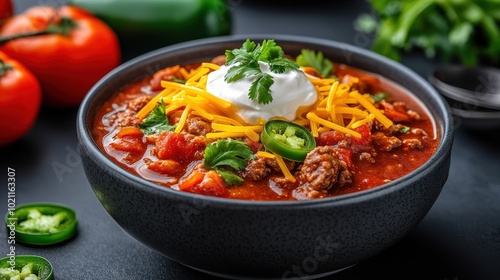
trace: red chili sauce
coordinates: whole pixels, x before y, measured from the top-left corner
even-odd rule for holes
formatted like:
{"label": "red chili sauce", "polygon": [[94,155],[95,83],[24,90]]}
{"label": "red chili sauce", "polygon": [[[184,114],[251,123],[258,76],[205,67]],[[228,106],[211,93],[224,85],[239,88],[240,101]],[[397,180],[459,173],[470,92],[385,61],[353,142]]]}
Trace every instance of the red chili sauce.
{"label": "red chili sauce", "polygon": [[[379,76],[346,66],[336,64],[333,73],[340,81],[355,77],[361,79],[357,89],[360,93],[375,94],[379,92],[389,93],[391,98],[375,104],[394,124],[387,129],[375,120],[356,129],[363,136],[359,140],[334,130],[320,133],[316,139],[317,147],[308,156],[304,162],[286,162],[291,172],[297,180],[293,182],[285,179],[282,172],[274,159],[257,158],[248,161],[246,169],[234,172],[245,180],[241,185],[227,186],[217,173],[203,168],[203,156],[205,147],[213,140],[205,139],[203,135],[210,131],[210,121],[197,116],[188,119],[190,124],[181,133],[165,132],[154,135],[145,135],[137,127],[141,121],[135,115],[161,89],[159,80],[171,80],[175,75],[175,66],[160,71],[151,77],[125,87],[104,104],[97,114],[92,133],[96,142],[104,153],[121,167],[134,174],[164,187],[205,195],[247,200],[295,200],[323,198],[361,191],[376,187],[406,175],[427,161],[437,148],[438,136],[434,121],[423,104],[402,87]],[[253,151],[263,150],[262,144],[248,139],[243,139]],[[179,117],[179,112],[173,112],[169,117],[173,124]]]}

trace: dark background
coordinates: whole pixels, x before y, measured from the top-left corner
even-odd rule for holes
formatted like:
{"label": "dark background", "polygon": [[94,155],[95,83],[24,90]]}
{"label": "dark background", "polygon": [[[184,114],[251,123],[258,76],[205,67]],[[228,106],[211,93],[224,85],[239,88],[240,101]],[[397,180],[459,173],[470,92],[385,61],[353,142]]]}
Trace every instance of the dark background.
{"label": "dark background", "polygon": [[[13,145],[0,149],[0,160],[2,168],[0,191],[0,214],[5,215],[7,207],[7,167],[14,168],[16,172],[16,204],[46,201],[63,203],[75,208],[79,217],[79,231],[77,237],[63,244],[46,247],[35,247],[16,244],[16,255],[33,254],[44,256],[53,263],[57,280],[93,279],[217,279],[178,264],[165,258],[134,240],[115,223],[100,204],[86,180],[77,151],[78,146],[75,126],[76,110],[54,110],[42,109],[39,119],[28,135]],[[455,135],[450,174],[441,194],[430,212],[410,234],[387,251],[367,261],[335,275],[330,279],[428,279],[451,280],[478,279],[500,279],[500,131],[476,131],[465,127],[458,117],[455,121]],[[369,48],[370,38],[354,29],[353,23],[359,12],[371,12],[365,1],[300,1],[301,5],[278,1],[230,0],[229,4],[234,16],[234,34],[290,34],[324,38],[348,43],[363,48]],[[424,77],[430,74],[435,64],[416,52],[405,57],[403,63]],[[16,11],[20,12],[32,5],[60,5],[66,1],[34,0],[15,0]],[[5,230],[0,230],[0,258],[9,253]],[[133,50],[125,50],[129,55],[124,57],[124,61],[133,57]],[[56,172],[54,168],[65,166],[64,173]]]}

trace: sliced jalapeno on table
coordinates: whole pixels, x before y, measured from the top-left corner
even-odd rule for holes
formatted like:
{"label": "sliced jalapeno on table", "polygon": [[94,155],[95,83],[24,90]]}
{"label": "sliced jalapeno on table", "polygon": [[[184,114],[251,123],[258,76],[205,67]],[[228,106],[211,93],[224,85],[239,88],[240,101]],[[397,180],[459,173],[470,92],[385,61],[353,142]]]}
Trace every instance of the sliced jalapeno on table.
{"label": "sliced jalapeno on table", "polygon": [[9,232],[13,230],[15,231],[16,242],[35,245],[48,245],[58,243],[70,239],[76,234],[77,228],[77,216],[75,211],[66,205],[54,203],[31,203],[17,206],[14,211],[9,211],[5,218],[6,225]]}
{"label": "sliced jalapeno on table", "polygon": [[304,127],[294,123],[280,120],[272,120],[267,122],[261,135],[261,141],[266,149],[287,159],[300,162],[304,160],[308,153],[315,148],[316,142],[310,131]]}
{"label": "sliced jalapeno on table", "polygon": [[11,256],[0,259],[0,280],[54,280],[53,266],[48,260],[40,256],[32,255],[14,255],[16,256]]}

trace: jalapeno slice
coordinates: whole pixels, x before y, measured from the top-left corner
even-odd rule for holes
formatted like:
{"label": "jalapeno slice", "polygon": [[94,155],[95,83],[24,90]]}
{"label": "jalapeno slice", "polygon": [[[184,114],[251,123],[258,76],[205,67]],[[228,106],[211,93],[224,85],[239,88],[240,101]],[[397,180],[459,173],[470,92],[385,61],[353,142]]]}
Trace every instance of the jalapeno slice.
{"label": "jalapeno slice", "polygon": [[281,120],[270,120],[265,124],[264,129],[261,135],[261,141],[267,150],[279,155],[284,158],[294,161],[302,162],[310,151],[314,149],[316,145],[316,141],[310,131],[304,127],[297,124]]}
{"label": "jalapeno slice", "polygon": [[8,280],[12,279],[27,280],[54,280],[53,266],[48,260],[40,256],[32,255],[12,255],[14,256],[5,257],[0,260],[0,280]]}
{"label": "jalapeno slice", "polygon": [[34,245],[48,245],[58,243],[70,239],[76,234],[77,228],[77,216],[75,211],[66,205],[54,203],[31,203],[17,206],[14,210],[8,212],[5,218],[8,232],[15,231],[16,242]]}

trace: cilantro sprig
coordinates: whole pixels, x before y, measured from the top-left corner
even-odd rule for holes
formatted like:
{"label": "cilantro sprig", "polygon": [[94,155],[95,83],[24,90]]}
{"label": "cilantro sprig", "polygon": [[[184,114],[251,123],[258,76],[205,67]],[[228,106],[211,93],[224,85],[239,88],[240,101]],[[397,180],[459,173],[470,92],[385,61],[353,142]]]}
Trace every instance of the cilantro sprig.
{"label": "cilantro sprig", "polygon": [[421,1],[399,0],[367,0],[374,10],[369,14],[361,14],[355,21],[355,28],[359,31],[372,35],[371,49],[376,52],[395,60],[401,61],[404,54],[414,50],[422,50],[428,58],[438,58],[443,62],[459,62],[470,66],[484,63],[492,65],[500,63],[500,10],[498,1],[485,1],[469,0],[451,1],[431,0]]}
{"label": "cilantro sprig", "polygon": [[226,168],[230,167],[236,170],[241,170],[247,166],[247,161],[254,158],[253,152],[245,142],[228,138],[219,140],[208,145],[205,150],[204,157],[204,166],[209,169],[215,169],[227,185],[232,186],[242,184],[243,179]]}
{"label": "cilantro sprig", "polygon": [[151,134],[160,132],[166,130],[174,130],[175,126],[169,125],[169,120],[165,112],[165,104],[162,99],[153,109],[143,121],[139,126],[140,130],[145,134]]}
{"label": "cilantro sprig", "polygon": [[252,83],[248,95],[249,99],[256,100],[260,104],[267,104],[273,101],[273,99],[270,88],[274,82],[273,77],[267,73],[263,73],[260,68],[259,61],[268,63],[270,71],[277,74],[283,73],[289,70],[296,70],[300,67],[293,61],[284,57],[284,52],[281,47],[276,44],[273,39],[263,40],[261,45],[247,39],[243,44],[241,48],[230,50],[226,50],[226,65],[230,67],[224,78],[226,82],[230,83],[241,79],[245,77],[252,77],[255,79]]}
{"label": "cilantro sprig", "polygon": [[328,59],[324,57],[323,53],[319,51],[317,52],[307,49],[302,49],[300,54],[298,55],[296,59],[299,66],[310,67],[315,69],[324,77],[330,77],[333,69],[333,63]]}

